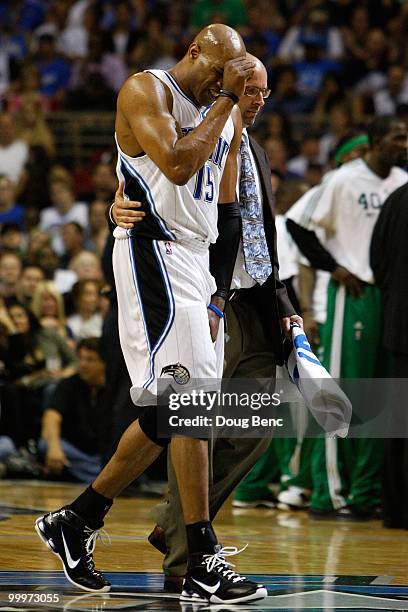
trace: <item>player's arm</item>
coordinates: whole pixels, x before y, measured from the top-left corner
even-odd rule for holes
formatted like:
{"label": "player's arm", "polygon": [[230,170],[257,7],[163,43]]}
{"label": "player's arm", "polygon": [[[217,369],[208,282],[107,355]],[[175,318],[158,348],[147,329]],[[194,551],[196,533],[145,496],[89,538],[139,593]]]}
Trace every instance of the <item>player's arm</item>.
{"label": "player's arm", "polygon": [[316,234],[313,230],[309,230],[299,225],[289,218],[287,221],[287,228],[297,245],[299,249],[309,261],[314,268],[331,272],[331,275],[334,280],[345,286],[348,293],[353,297],[357,297],[361,295],[362,289],[360,280],[348,270],[339,264],[323,246],[320,242]]}
{"label": "player's arm", "polygon": [[[239,205],[236,196],[238,174],[237,159],[242,133],[242,118],[239,110],[236,106],[232,115],[235,130],[221,181],[218,202],[218,235],[216,243],[210,246],[210,270],[215,279],[217,290],[211,299],[211,304],[208,313],[212,339],[216,340],[221,314],[217,310],[223,312],[230,289],[241,233],[241,217]],[[215,306],[216,311],[210,309]]]}
{"label": "player's arm", "polygon": [[287,219],[286,224],[288,230],[303,255],[308,259],[313,268],[323,270],[333,273],[337,266],[337,262],[327,250],[323,246],[317,237],[316,233],[312,230],[307,229],[291,219]]}
{"label": "player's arm", "polygon": [[[224,96],[217,99],[204,119],[198,126],[184,136],[171,113],[164,84],[150,73],[141,73],[129,78],[123,86],[118,97],[117,125],[128,125],[141,150],[149,156],[170,181],[178,185],[183,185],[203,166],[213,150],[234,105],[233,99]],[[251,76],[255,63],[243,57],[225,63],[223,77],[223,89],[233,92],[239,98],[243,93],[246,79]]]}
{"label": "player's arm", "polygon": [[237,159],[242,133],[242,120],[239,108],[235,107],[232,116],[234,124],[234,135],[227,158],[220,186],[218,205],[218,237],[216,243],[210,246],[210,270],[215,279],[217,286],[217,290],[210,301],[223,311],[230,289],[232,276],[237,254],[241,232],[241,217],[240,210],[236,195],[238,174]]}

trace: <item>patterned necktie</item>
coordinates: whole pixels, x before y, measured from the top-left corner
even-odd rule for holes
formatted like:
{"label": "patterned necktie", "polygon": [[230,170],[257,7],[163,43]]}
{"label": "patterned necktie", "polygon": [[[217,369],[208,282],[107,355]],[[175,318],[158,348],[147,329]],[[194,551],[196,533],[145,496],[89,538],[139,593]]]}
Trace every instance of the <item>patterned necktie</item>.
{"label": "patterned necktie", "polygon": [[242,236],[245,265],[245,269],[250,276],[261,285],[265,282],[272,272],[272,268],[264,230],[262,206],[258,195],[254,173],[249,150],[248,141],[244,134],[240,144],[241,163],[241,167],[239,191],[239,197],[242,222]]}

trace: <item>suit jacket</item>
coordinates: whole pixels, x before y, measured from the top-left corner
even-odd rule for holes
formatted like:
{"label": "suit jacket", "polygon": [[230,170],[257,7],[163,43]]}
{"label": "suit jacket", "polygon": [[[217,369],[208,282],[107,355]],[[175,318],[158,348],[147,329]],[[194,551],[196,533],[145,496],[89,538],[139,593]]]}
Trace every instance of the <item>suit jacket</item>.
{"label": "suit jacket", "polygon": [[282,364],[284,359],[283,352],[283,338],[280,325],[280,317],[289,316],[296,312],[288,296],[286,288],[279,277],[279,262],[277,253],[275,220],[273,210],[274,198],[271,183],[271,172],[268,159],[265,150],[250,136],[249,142],[257,167],[262,192],[264,225],[266,239],[271,262],[273,266],[272,273],[262,286],[257,285],[248,290],[252,301],[257,308],[266,334],[269,338],[273,347],[276,358],[278,364]]}
{"label": "suit jacket", "polygon": [[370,253],[370,263],[373,270],[376,282],[382,293],[384,305],[383,340],[384,346],[393,352],[408,354],[408,276],[407,272],[408,252],[408,182],[390,194],[383,206],[373,232]]}

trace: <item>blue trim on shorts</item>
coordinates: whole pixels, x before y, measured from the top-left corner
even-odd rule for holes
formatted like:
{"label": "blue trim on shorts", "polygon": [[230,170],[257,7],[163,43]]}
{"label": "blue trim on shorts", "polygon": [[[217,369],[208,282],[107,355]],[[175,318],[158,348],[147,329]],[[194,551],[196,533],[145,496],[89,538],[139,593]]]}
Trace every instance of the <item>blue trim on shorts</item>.
{"label": "blue trim on shorts", "polygon": [[154,362],[155,356],[165,339],[169,333],[174,321],[175,313],[175,302],[167,270],[157,240],[153,240],[152,243],[157,262],[158,262],[161,274],[164,284],[168,300],[169,308],[169,314],[162,333],[158,339],[150,354],[151,373],[151,377],[142,387],[147,388],[151,383],[155,376],[155,364]]}
{"label": "blue trim on shorts", "polygon": [[153,347],[151,343],[146,316],[143,304],[143,300],[137,276],[137,266],[131,240],[137,240],[137,238],[130,238],[128,242],[132,273],[135,288],[139,304],[149,352],[149,378],[143,383],[142,388],[147,389],[153,381],[155,377],[155,356],[165,339],[168,335],[174,321],[175,311],[175,302],[168,274],[158,243],[160,241],[151,240],[152,249],[159,268],[165,291],[167,297],[168,309],[168,315],[162,331]]}

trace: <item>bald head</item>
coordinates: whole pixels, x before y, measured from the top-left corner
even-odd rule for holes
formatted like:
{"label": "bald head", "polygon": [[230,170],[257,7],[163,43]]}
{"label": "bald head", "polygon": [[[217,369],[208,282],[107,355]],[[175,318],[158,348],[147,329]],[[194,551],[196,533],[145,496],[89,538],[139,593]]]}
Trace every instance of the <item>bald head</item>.
{"label": "bald head", "polygon": [[172,74],[190,96],[201,106],[208,106],[214,102],[222,86],[224,67],[227,62],[245,57],[246,51],[244,43],[241,37],[234,29],[222,24],[212,24],[200,31],[190,45],[188,51],[181,61],[172,69]]}
{"label": "bald head", "polygon": [[[249,60],[253,61],[255,63],[254,74],[257,72],[262,73],[263,73],[264,77],[267,78],[267,73],[265,65],[255,56],[247,52],[245,57]],[[250,80],[249,78],[248,83]]]}
{"label": "bald head", "polygon": [[198,33],[193,42],[199,47],[201,52],[208,56],[219,58],[225,57],[225,61],[243,56],[246,52],[244,43],[240,35],[232,28],[223,24],[211,24]]}
{"label": "bald head", "polygon": [[264,100],[262,94],[262,90],[267,90],[267,72],[263,63],[256,57],[246,52],[246,59],[253,61],[255,64],[252,75],[246,82],[246,86],[245,91],[249,93],[241,97],[238,105],[240,109],[244,127],[249,127],[253,125],[259,112],[264,105]]}

